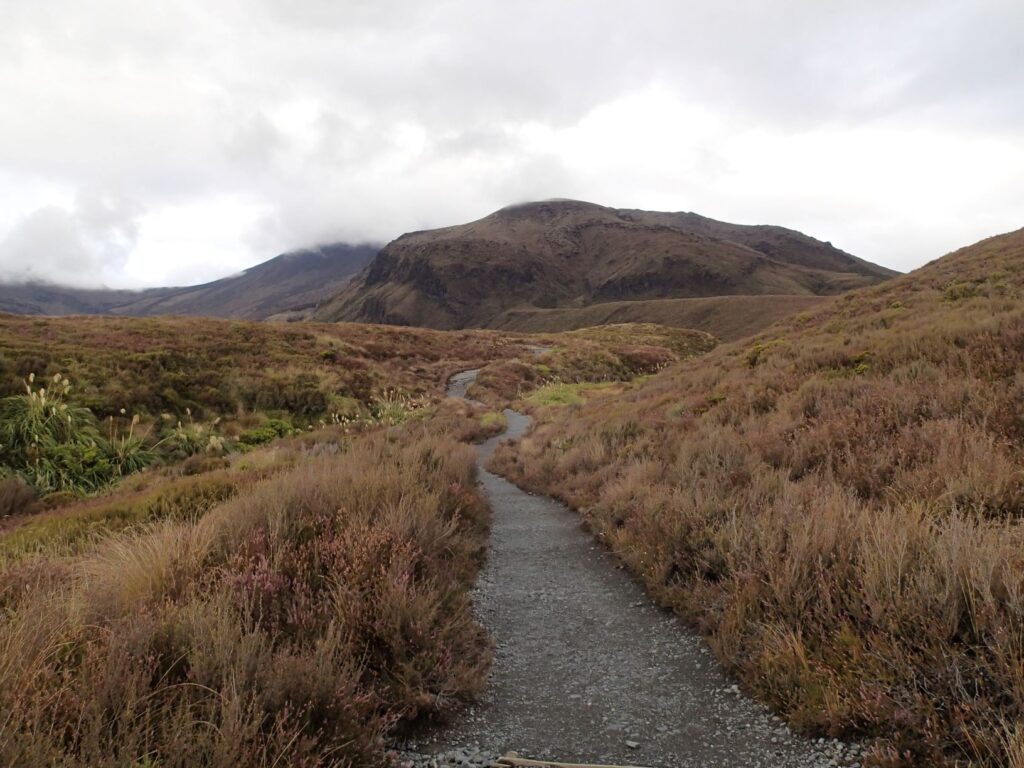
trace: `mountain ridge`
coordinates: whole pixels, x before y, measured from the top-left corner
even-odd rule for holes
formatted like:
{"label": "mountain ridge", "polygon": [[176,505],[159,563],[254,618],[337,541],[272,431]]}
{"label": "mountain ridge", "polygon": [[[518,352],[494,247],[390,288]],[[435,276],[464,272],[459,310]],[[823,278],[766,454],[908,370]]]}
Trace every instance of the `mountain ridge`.
{"label": "mountain ridge", "polygon": [[612,301],[695,298],[730,295],[827,295],[883,281],[897,273],[841,251],[830,244],[782,227],[735,225],[693,214],[616,209],[576,200],[553,200],[512,205],[467,224],[407,233],[387,244],[352,282],[318,309],[316,319],[373,322],[441,328],[493,327],[508,311],[584,307]]}
{"label": "mountain ridge", "polygon": [[0,311],[33,315],[104,314],[128,316],[174,315],[224,317],[261,320],[310,311],[324,298],[337,292],[377,253],[379,245],[335,243],[290,251],[230,276],[195,286],[156,288],[139,290],[84,289],[41,283],[0,285]]}

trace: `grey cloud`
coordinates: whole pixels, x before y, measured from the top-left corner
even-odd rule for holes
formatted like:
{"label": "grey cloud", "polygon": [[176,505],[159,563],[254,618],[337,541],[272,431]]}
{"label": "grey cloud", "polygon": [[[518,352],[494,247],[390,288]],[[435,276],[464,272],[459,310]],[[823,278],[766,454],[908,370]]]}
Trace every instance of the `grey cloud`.
{"label": "grey cloud", "polygon": [[[747,188],[751,164],[731,156],[727,137],[757,132],[790,138],[870,124],[914,134],[959,131],[967,143],[1024,134],[1024,7],[1014,0],[864,0],[860,3],[772,0],[739,4],[643,0],[627,5],[599,0],[440,0],[257,0],[247,3],[188,0],[157,6],[125,0],[88,5],[72,0],[33,3],[0,0],[0,179],[38,182],[63,189],[65,199],[79,189],[122,189],[132,205],[106,200],[97,214],[86,199],[62,213],[0,212],[0,269],[9,274],[33,242],[114,273],[145,234],[134,229],[147,213],[228,198],[250,201],[256,223],[246,241],[253,263],[288,248],[326,239],[386,240],[408,229],[452,223],[529,196],[580,196],[629,206],[653,197],[722,217],[757,210],[776,215],[783,196],[767,194],[732,204],[714,190]],[[592,146],[593,157],[573,165],[546,146],[533,146],[526,134],[573,130],[597,109],[655,86],[679,104],[711,114],[720,126],[712,135],[690,136],[688,124],[676,126],[680,144],[689,142],[692,158],[673,168],[630,170],[627,161],[636,148],[627,137],[645,127],[623,124],[626,139]],[[853,181],[835,177],[818,192],[853,239],[863,227],[839,191]],[[908,213],[892,210],[892,224],[869,226],[895,232]],[[791,209],[780,223],[799,221],[805,212]],[[616,169],[616,179],[600,178],[605,166]],[[42,231],[47,220],[54,231],[46,244]],[[909,239],[894,250],[917,252]],[[120,224],[104,224],[104,210]]]}
{"label": "grey cloud", "polygon": [[37,209],[20,220],[0,242],[0,282],[48,282],[91,287],[104,286],[117,277],[135,243],[138,233],[136,221],[137,209],[127,200],[108,195],[94,195],[80,194],[74,209],[52,206]]}

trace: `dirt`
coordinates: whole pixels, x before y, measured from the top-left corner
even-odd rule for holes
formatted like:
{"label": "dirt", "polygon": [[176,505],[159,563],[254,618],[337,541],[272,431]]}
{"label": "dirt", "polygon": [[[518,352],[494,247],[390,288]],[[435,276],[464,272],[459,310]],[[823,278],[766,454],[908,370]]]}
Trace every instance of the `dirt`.
{"label": "dirt", "polygon": [[[624,764],[665,768],[689,766],[751,768],[858,765],[858,748],[838,742],[800,738],[728,679],[701,638],[668,613],[655,606],[637,582],[581,527],[578,515],[551,498],[532,495],[482,468],[501,439],[517,439],[528,428],[529,418],[508,409],[508,432],[479,446],[480,481],[493,509],[493,523],[490,556],[474,594],[477,614],[496,642],[495,662],[484,697],[453,726],[404,746],[406,766],[488,765],[497,755],[513,750],[525,757],[571,762]],[[452,379],[450,394],[463,397],[476,372],[467,372]]]}

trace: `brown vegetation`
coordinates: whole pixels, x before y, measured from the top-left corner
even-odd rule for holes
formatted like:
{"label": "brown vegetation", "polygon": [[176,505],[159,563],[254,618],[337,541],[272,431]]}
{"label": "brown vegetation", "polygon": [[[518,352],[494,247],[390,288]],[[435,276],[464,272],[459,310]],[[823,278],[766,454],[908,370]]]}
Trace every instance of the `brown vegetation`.
{"label": "brown vegetation", "polygon": [[[483,555],[486,513],[473,483],[473,452],[418,421],[352,438],[325,440],[323,434],[293,439],[293,450],[306,452],[295,466],[258,452],[245,460],[265,459],[275,470],[241,482],[242,466],[219,470],[152,489],[134,506],[167,511],[125,529],[116,518],[92,512],[92,541],[73,546],[40,540],[32,558],[21,558],[3,573],[0,608],[0,759],[4,765],[131,766],[335,766],[380,764],[382,736],[401,724],[444,715],[478,689],[489,657],[489,646],[470,613],[467,590]],[[458,421],[471,415],[461,410],[447,415],[448,432],[467,431]]]}
{"label": "brown vegetation", "polygon": [[184,421],[186,408],[198,419],[235,416],[250,411],[281,412],[309,422],[332,411],[346,413],[367,405],[386,390],[400,390],[411,395],[439,394],[450,373],[525,352],[523,337],[484,331],[445,333],[419,329],[346,324],[268,324],[210,319],[81,317],[77,318],[40,318],[0,315],[0,396],[22,392],[25,378],[31,373],[47,378],[59,372],[74,382],[76,404],[90,408],[100,418],[119,415],[120,409],[155,416],[167,412]]}
{"label": "brown vegetation", "polygon": [[13,476],[0,477],[0,526],[7,518],[28,514],[36,510],[36,494],[33,489],[20,478]]}
{"label": "brown vegetation", "polygon": [[593,383],[631,380],[636,377],[655,373],[670,364],[709,351],[716,343],[712,336],[703,332],[646,324],[616,324],[536,337],[538,345],[531,354],[491,363],[482,368],[475,383],[469,388],[468,395],[495,406],[504,406],[524,395],[545,385]]}
{"label": "brown vegetation", "polygon": [[533,333],[549,333],[611,324],[646,323],[704,331],[723,341],[731,341],[754,335],[780,320],[829,301],[829,297],[792,295],[734,295],[693,298],[604,302],[584,307],[547,309],[514,309],[504,313],[493,322],[492,327],[512,332]]}
{"label": "brown vegetation", "polygon": [[798,727],[843,737],[874,737],[873,765],[962,765],[1021,766],[1024,762],[1024,470],[1024,231],[981,242],[879,287],[858,291],[806,312],[754,339],[729,345],[612,395],[591,391],[583,404],[550,407],[528,438],[498,454],[495,466],[523,485],[555,493],[582,511],[586,521],[663,602],[691,619],[706,633],[715,652],[752,692],[779,708]]}

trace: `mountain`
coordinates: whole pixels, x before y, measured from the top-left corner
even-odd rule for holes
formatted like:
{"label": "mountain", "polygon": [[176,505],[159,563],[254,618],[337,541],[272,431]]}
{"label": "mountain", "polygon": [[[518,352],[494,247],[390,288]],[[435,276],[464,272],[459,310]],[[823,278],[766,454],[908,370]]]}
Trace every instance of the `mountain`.
{"label": "mountain", "polygon": [[84,289],[40,283],[21,283],[17,284],[0,284],[0,312],[24,315],[46,315],[51,316],[74,315],[109,314],[112,308],[136,300],[141,296],[157,294],[170,289],[154,289],[143,291],[97,289]]}
{"label": "mountain", "polygon": [[282,317],[301,316],[312,311],[319,301],[336,294],[378,251],[378,246],[339,243],[285,253],[236,275],[201,285],[177,288],[159,288],[137,291],[80,289],[33,283],[21,285],[0,285],[0,311],[36,315],[103,314],[135,316],[181,315],[241,318],[259,320]]}
{"label": "mountain", "polygon": [[473,223],[403,235],[383,248],[357,278],[317,310],[316,319],[415,325],[439,328],[504,327],[509,316],[529,310],[588,307],[608,302],[738,295],[826,295],[881,282],[897,273],[857,258],[826,243],[782,227],[734,225],[688,213],[666,213],[610,208],[580,201],[554,200],[507,207]]}

